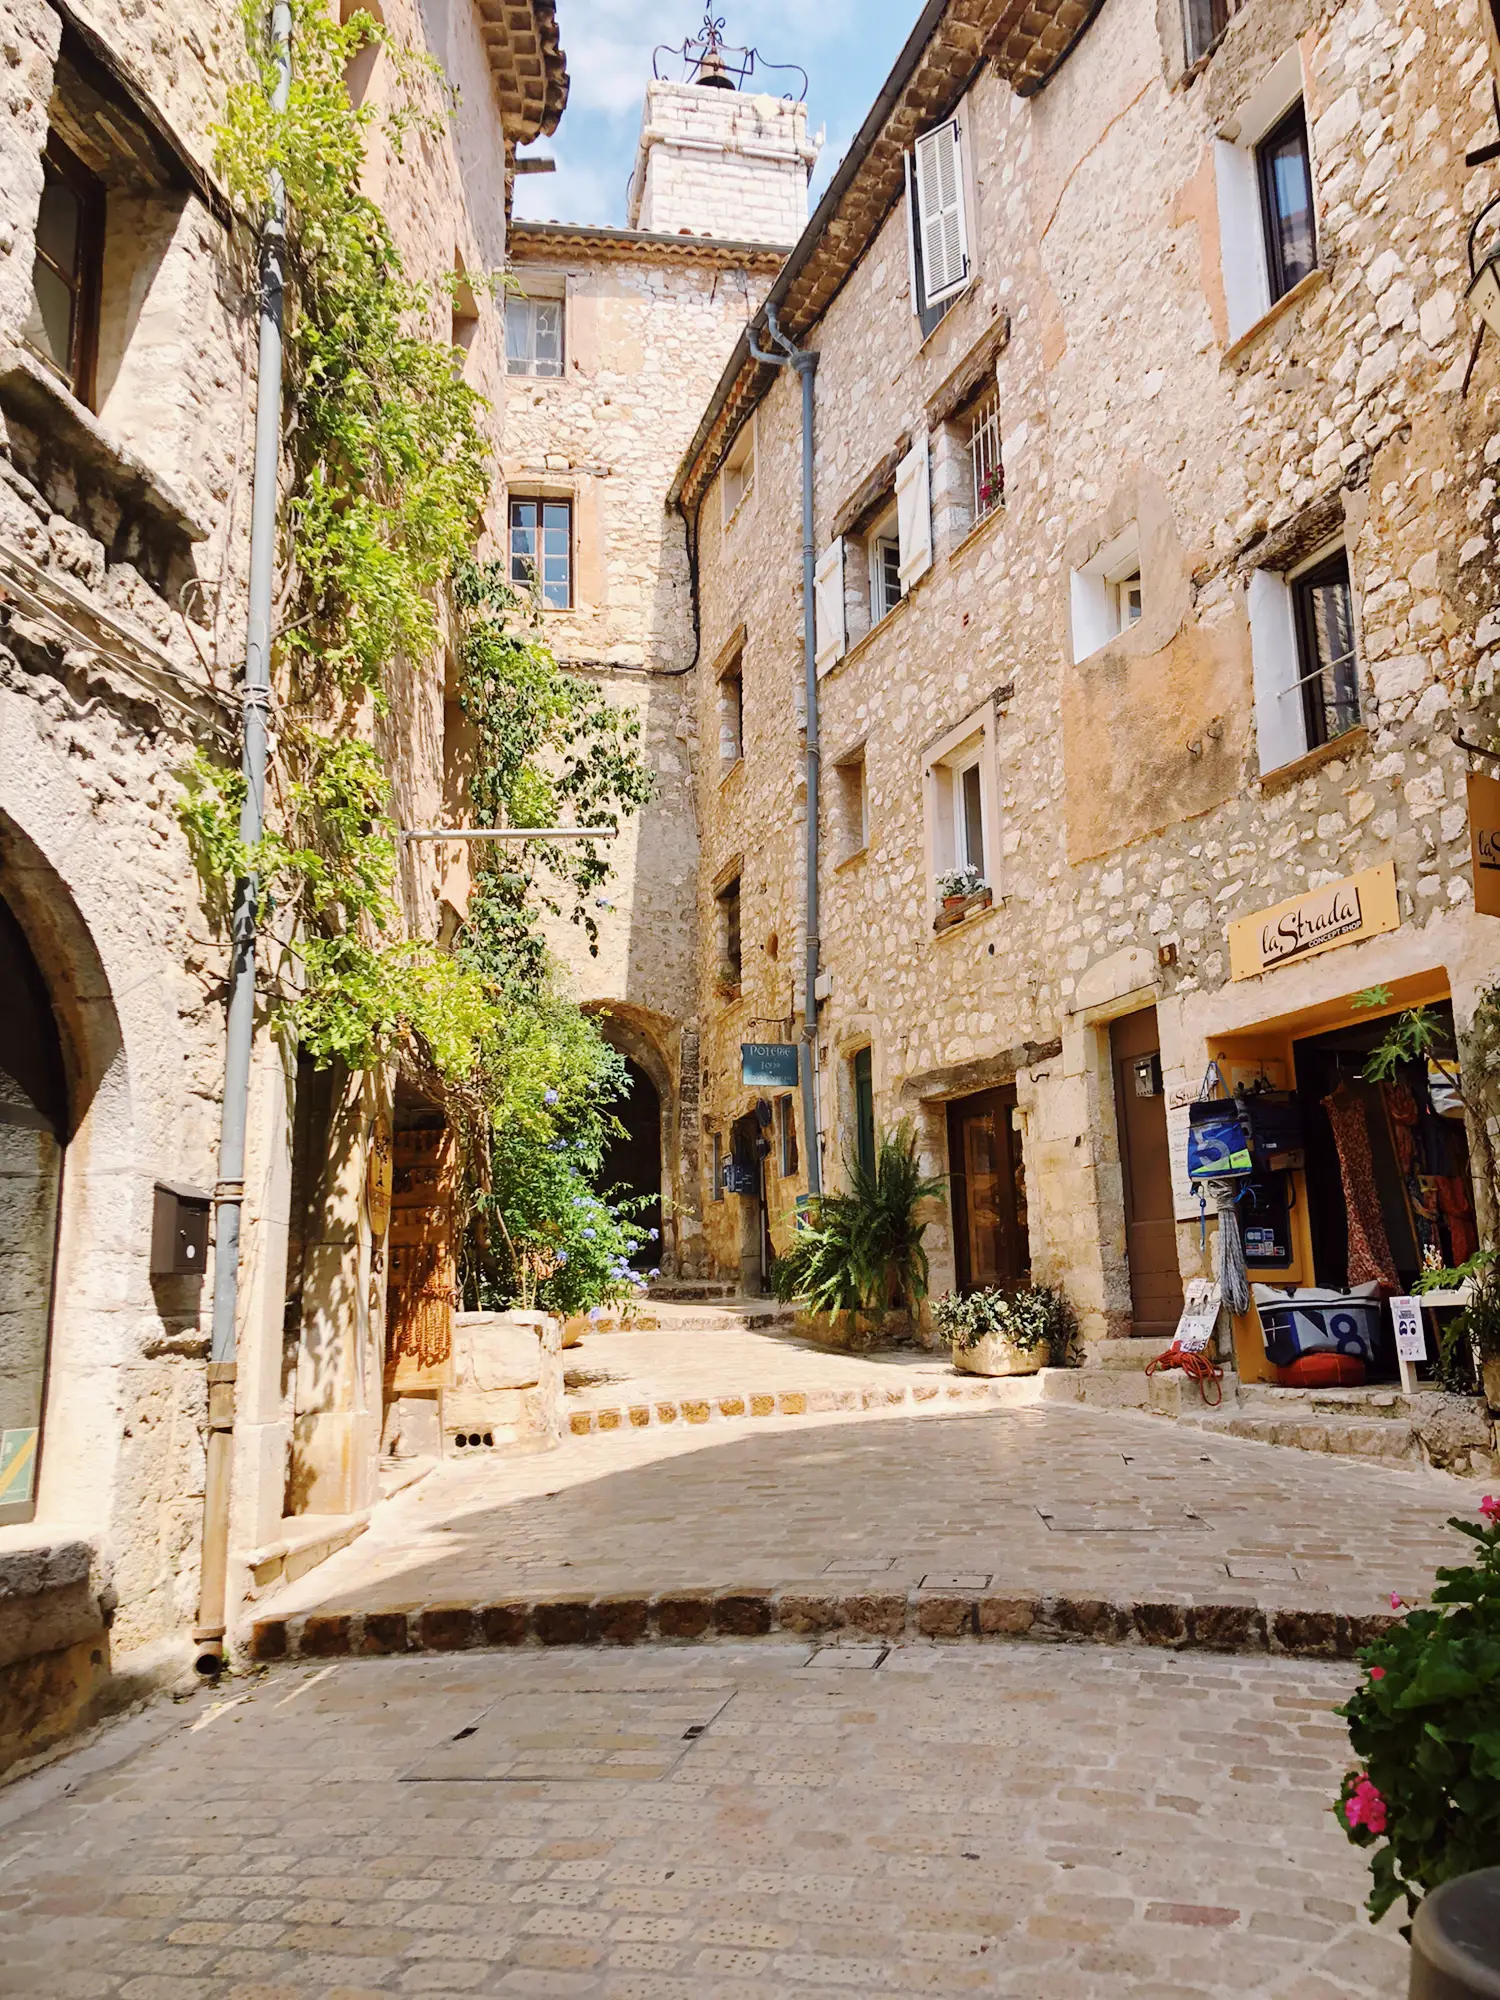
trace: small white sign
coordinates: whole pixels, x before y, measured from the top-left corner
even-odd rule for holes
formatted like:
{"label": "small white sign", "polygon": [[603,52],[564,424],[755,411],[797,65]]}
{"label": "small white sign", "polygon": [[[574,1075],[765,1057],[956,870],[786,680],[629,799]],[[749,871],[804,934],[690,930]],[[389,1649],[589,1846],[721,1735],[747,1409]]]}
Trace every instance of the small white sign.
{"label": "small white sign", "polygon": [[1220,1308],[1220,1291],[1218,1285],[1204,1279],[1192,1279],[1186,1285],[1184,1307],[1175,1336],[1175,1343],[1183,1352],[1200,1352],[1207,1348],[1213,1336]]}
{"label": "small white sign", "polygon": [[1411,1296],[1394,1296],[1390,1301],[1398,1359],[1412,1362],[1425,1361],[1428,1356],[1419,1300]]}

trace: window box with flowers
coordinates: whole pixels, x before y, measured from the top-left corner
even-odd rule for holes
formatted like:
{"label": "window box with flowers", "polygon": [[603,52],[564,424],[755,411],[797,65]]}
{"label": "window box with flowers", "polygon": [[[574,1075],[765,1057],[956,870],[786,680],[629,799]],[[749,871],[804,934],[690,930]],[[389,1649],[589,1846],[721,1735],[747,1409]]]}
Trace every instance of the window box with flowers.
{"label": "window box with flowers", "polygon": [[974,912],[991,906],[993,899],[992,892],[978,867],[968,864],[939,874],[936,885],[939,908],[934,921],[934,929],[939,932],[947,930]]}

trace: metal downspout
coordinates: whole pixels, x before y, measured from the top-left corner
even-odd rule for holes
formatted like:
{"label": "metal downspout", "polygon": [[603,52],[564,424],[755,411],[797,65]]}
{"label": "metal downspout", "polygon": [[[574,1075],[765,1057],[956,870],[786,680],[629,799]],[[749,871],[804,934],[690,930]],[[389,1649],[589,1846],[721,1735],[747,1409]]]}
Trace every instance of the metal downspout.
{"label": "metal downspout", "polygon": [[[223,1663],[236,1373],[237,1316],[247,1120],[255,1006],[258,880],[253,874],[237,883],[232,922],[232,956],[218,1178],[215,1190],[215,1267],[208,1386],[208,1426],[198,1623],[194,1635],[197,1668],[210,1675]],[[243,726],[242,769],[246,784],[239,836],[248,847],[260,840],[263,826],[270,697],[270,629],[274,576],[282,398],[283,259],[285,242],[285,187],[280,173],[272,170],[261,240],[259,339],[245,674],[242,695]],[[292,15],[288,0],[276,0],[270,20],[276,76],[271,102],[273,115],[285,114],[290,91]]]}
{"label": "metal downspout", "polygon": [[779,328],[774,305],[766,306],[767,326],[779,353],[759,348],[752,329],[747,334],[750,355],[757,361],[777,367],[792,366],[800,376],[802,396],[802,491],[804,670],[805,674],[806,864],[804,940],[805,986],[800,1075],[810,1194],[822,1193],[821,1149],[815,1068],[819,942],[819,841],[820,755],[816,654],[814,508],[814,380],[818,357],[817,350],[797,347]]}

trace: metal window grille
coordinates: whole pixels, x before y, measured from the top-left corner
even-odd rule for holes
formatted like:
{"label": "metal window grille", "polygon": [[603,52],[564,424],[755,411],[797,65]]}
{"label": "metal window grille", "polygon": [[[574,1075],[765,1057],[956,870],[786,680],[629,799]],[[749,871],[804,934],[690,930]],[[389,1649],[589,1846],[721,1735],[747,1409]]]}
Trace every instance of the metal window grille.
{"label": "metal window grille", "polygon": [[971,418],[968,448],[972,481],[973,521],[977,525],[1001,504],[1004,487],[998,396],[990,395],[976,410]]}

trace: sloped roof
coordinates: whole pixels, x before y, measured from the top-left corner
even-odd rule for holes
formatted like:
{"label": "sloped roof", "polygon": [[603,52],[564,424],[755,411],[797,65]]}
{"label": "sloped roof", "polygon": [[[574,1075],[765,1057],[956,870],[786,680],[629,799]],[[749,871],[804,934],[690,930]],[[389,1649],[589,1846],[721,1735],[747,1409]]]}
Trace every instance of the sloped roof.
{"label": "sloped roof", "polygon": [[555,131],[567,101],[569,85],[565,54],[561,48],[555,0],[476,0],[478,19],[496,89],[506,138],[514,145],[521,145]]}

